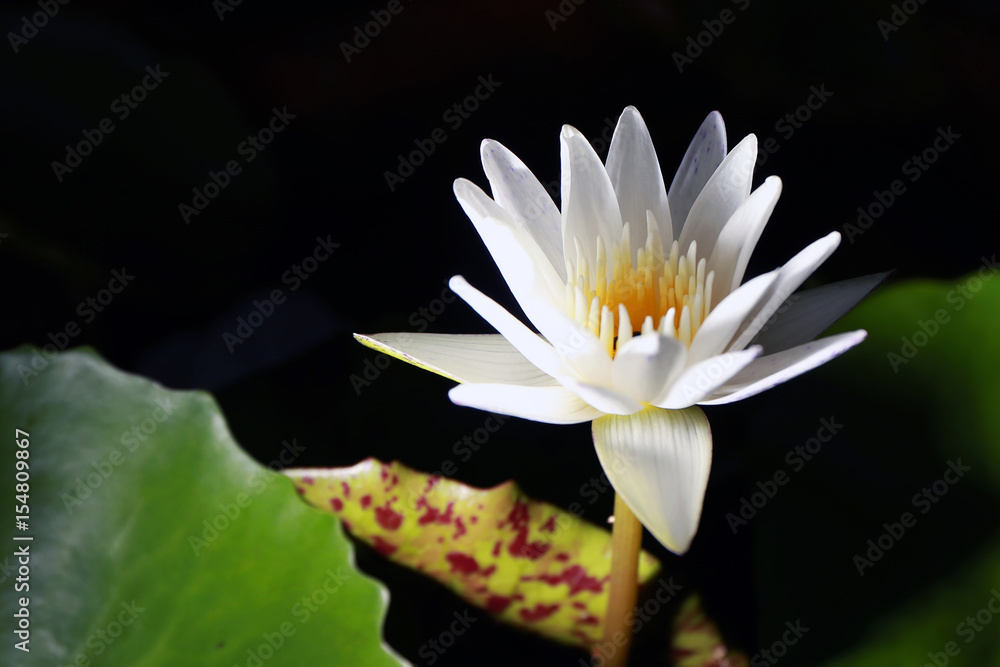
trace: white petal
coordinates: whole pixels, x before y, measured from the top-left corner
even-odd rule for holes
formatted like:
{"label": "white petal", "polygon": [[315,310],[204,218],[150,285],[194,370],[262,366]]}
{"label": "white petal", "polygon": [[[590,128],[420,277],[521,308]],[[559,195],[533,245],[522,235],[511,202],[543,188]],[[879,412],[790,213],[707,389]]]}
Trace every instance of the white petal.
{"label": "white petal", "polygon": [[699,255],[703,257],[710,257],[722,229],[738,208],[749,195],[752,185],[753,168],[757,158],[757,139],[751,134],[744,138],[726,157],[713,174],[692,206],[679,238],[681,251],[685,251],[692,241],[696,241]]}
{"label": "white petal", "polygon": [[461,384],[449,390],[449,398],[457,405],[472,407],[499,414],[504,414],[536,421],[557,424],[570,424],[590,421],[600,416],[601,412],[586,403],[571,391],[563,387],[527,387],[499,384]]}
{"label": "white petal", "polygon": [[889,276],[890,271],[846,280],[795,293],[779,308],[770,322],[760,330],[752,343],[762,345],[768,354],[788,349],[814,339],[859,302]]}
{"label": "white petal", "polygon": [[868,335],[863,329],[828,337],[757,359],[729,381],[720,387],[701,404],[710,405],[734,402],[767,390],[829,361],[860,342]]}
{"label": "white petal", "polygon": [[701,402],[750,364],[761,354],[762,350],[758,345],[738,352],[731,352],[716,356],[697,363],[687,368],[673,383],[664,397],[654,401],[654,405],[668,409],[682,409]]}
{"label": "white petal", "polygon": [[631,240],[630,254],[634,257],[638,248],[646,242],[647,232],[647,210],[652,212],[661,230],[667,230],[662,242],[668,250],[672,239],[672,229],[666,191],[658,160],[646,126],[637,110],[630,106],[624,110],[615,129],[609,150],[606,167],[618,201],[622,222],[630,224]]}
{"label": "white petal", "polygon": [[689,145],[668,191],[668,199],[673,229],[673,238],[679,238],[692,206],[708,181],[727,154],[727,141],[725,127],[721,114],[717,111],[713,111],[705,119]]}
{"label": "white petal", "polygon": [[832,254],[839,244],[841,238],[839,232],[832,233],[814,242],[801,251],[780,268],[778,277],[756,311],[751,313],[730,345],[728,350],[739,350],[746,346],[767,323],[777,310],[814,271]]}
{"label": "white petal", "polygon": [[654,332],[634,337],[617,350],[613,363],[612,372],[613,385],[617,391],[641,402],[650,403],[660,396],[666,387],[684,367],[687,354],[685,346],[673,337],[658,334]]}
{"label": "white petal", "polygon": [[707,418],[699,408],[694,407],[684,410],[665,410],[650,408],[631,416],[608,415],[594,421],[592,429],[596,449],[603,468],[612,485],[640,521],[666,548],[678,554],[686,553],[697,530],[710,470],[712,454],[711,432]]}
{"label": "white petal", "polygon": [[583,247],[591,267],[596,267],[596,240],[600,235],[609,250],[621,236],[622,222],[615,193],[607,172],[593,148],[583,135],[573,127],[565,125],[560,135],[561,157],[562,234],[565,252],[576,247],[573,239],[578,239]]}
{"label": "white petal", "polygon": [[639,402],[627,396],[608,388],[577,381],[568,380],[563,382],[564,386],[603,414],[628,415],[641,411],[644,406]]}
{"label": "white petal", "polygon": [[[565,281],[556,270],[545,253],[522,223],[492,200],[476,185],[465,179],[457,179],[454,184],[454,192],[462,207],[476,228],[518,302],[522,304],[527,295],[544,296],[549,302],[560,303],[565,297]],[[565,261],[561,272],[565,275]]]}
{"label": "white petal", "polygon": [[726,223],[719,236],[707,267],[715,272],[715,280],[711,303],[718,303],[728,294],[737,288],[742,281],[751,255],[776,204],[781,192],[781,180],[773,176],[767,178],[739,207]]}
{"label": "white petal", "polygon": [[495,201],[504,209],[512,214],[524,231],[531,237],[547,258],[561,279],[566,280],[562,238],[560,213],[550,195],[534,175],[516,156],[500,143],[492,140],[485,140],[480,147],[484,170],[490,182]]}
{"label": "white petal", "polygon": [[699,328],[692,342],[688,355],[689,363],[694,363],[707,359],[724,351],[749,314],[759,307],[760,303],[779,276],[780,269],[756,277],[739,287],[715,306]]}
{"label": "white petal", "polygon": [[358,341],[371,348],[461,383],[497,383],[530,386],[558,386],[558,382],[531,363],[508,341],[500,334],[472,335],[458,334],[410,333],[403,332],[368,335],[353,334]]}
{"label": "white petal", "polygon": [[612,361],[603,343],[591,330],[568,317],[562,309],[540,301],[530,301],[522,306],[534,325],[558,352],[561,358],[580,380],[592,384],[603,386],[610,386]]}
{"label": "white petal", "polygon": [[454,276],[449,282],[449,287],[464,300],[518,350],[528,360],[546,374],[556,376],[566,374],[567,370],[554,348],[501,306],[481,292],[473,287],[462,276]]}

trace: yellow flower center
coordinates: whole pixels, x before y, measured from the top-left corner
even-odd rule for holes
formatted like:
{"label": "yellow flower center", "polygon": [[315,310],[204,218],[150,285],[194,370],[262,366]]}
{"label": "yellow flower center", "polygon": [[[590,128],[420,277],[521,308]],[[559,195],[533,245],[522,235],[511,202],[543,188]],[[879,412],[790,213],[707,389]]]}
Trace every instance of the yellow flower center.
{"label": "yellow flower center", "polygon": [[596,271],[592,272],[581,245],[577,242],[576,262],[567,261],[566,310],[569,316],[598,336],[611,356],[634,335],[655,331],[673,337],[688,346],[712,307],[711,297],[714,272],[706,271],[707,263],[705,258],[698,259],[696,243],[692,242],[682,256],[677,240],[672,243],[669,256],[665,256],[655,221],[650,214],[646,244],[638,250],[632,261],[628,222],[624,225],[620,242],[615,242],[609,259],[603,239],[598,236],[596,244]]}

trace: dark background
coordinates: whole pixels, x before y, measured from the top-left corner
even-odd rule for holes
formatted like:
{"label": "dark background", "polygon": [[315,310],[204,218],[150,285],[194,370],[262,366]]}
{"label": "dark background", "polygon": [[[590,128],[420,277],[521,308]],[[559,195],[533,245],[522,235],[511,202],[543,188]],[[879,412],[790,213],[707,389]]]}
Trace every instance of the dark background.
{"label": "dark background", "polygon": [[[0,271],[6,305],[0,347],[67,341],[58,335],[73,320],[81,329],[67,344],[92,346],[114,364],[178,388],[205,388],[215,393],[239,442],[265,464],[292,438],[308,447],[296,466],[349,465],[369,455],[434,472],[452,458],[462,481],[488,487],[514,477],[531,495],[565,506],[580,499],[580,486],[601,472],[585,425],[563,428],[510,419],[467,463],[452,454],[452,444],[484,424],[485,414],[451,405],[448,381],[395,362],[376,370],[376,355],[351,340],[352,331],[487,332],[486,324],[459,300],[429,320],[418,309],[437,309],[448,277],[458,274],[510,306],[509,292],[450,189],[460,175],[486,186],[477,151],[483,137],[500,139],[546,182],[559,181],[559,128],[569,122],[591,138],[603,159],[614,122],[627,104],[643,113],[668,180],[706,113],[721,110],[732,146],[750,131],[779,145],[758,164],[756,184],[772,173],[784,179],[783,195],[750,265],[750,276],[779,265],[812,240],[854,221],[897,178],[906,188],[865,233],[848,242],[812,277],[816,284],[895,268],[892,282],[919,276],[949,279],[974,269],[995,250],[995,119],[1000,71],[997,4],[928,2],[886,39],[877,22],[890,20],[891,3],[695,2],[430,3],[401,0],[400,11],[348,60],[343,50],[387,3],[280,3],[246,0],[219,16],[218,4],[72,1],[15,52],[9,37],[38,6],[5,3],[0,23],[8,34],[0,54],[0,111],[3,123]],[[647,536],[646,546],[663,558],[666,570],[698,589],[732,643],[752,654],[805,609],[784,607],[772,589],[795,586],[782,571],[763,570],[753,556],[757,524],[733,536],[722,519],[788,449],[812,436],[821,418],[850,402],[851,391],[820,374],[739,405],[710,410],[717,449],[702,527],[689,556],[674,558]],[[445,630],[463,601],[359,548],[360,565],[390,585],[387,641],[417,664],[419,647]],[[573,664],[582,655],[483,619],[437,664],[506,664],[527,659]],[[900,601],[881,594],[844,623],[814,631],[796,659],[810,665],[860,637],[869,619]],[[243,170],[187,224],[177,208],[235,158]],[[289,297],[243,343],[228,347],[223,336],[276,288]],[[116,128],[60,182],[52,167],[108,116]],[[902,165],[948,127],[961,137],[914,182]],[[110,104],[157,66],[169,74],[125,119],[117,117]],[[389,188],[385,175],[438,127],[447,136],[404,181]],[[315,249],[318,236],[341,245],[297,290],[281,277]],[[275,108],[295,117],[250,164],[237,147],[269,122]],[[77,309],[123,267],[136,278],[91,320]],[[807,102],[813,86],[833,93],[793,134],[775,124]],[[457,125],[445,112],[475,92],[481,76],[501,84]],[[637,663],[659,657],[664,628],[641,635]],[[612,510],[610,492],[584,515],[601,523]],[[876,478],[858,457],[847,448],[845,467]],[[694,55],[679,71],[674,53]],[[724,9],[733,13],[730,24],[715,23]]]}

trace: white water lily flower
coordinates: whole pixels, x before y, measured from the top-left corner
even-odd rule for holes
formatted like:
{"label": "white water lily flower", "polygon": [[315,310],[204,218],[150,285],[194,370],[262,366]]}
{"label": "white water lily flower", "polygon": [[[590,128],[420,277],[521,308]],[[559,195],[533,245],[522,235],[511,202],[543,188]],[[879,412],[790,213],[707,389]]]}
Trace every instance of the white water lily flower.
{"label": "white water lily flower", "polygon": [[773,176],[751,193],[752,173],[757,154],[756,137],[749,135],[728,153],[723,119],[716,111],[709,115],[691,142],[668,191],[648,131],[638,112],[629,106],[618,120],[605,165],[582,134],[568,125],[561,132],[561,212],[531,171],[498,141],[484,141],[480,152],[494,198],[466,179],[457,179],[454,190],[536,333],[458,275],[449,286],[500,333],[492,335],[392,333],[357,337],[360,342],[461,383],[448,393],[455,404],[561,425],[591,420],[597,453],[611,484],[639,519],[665,547],[679,554],[687,551],[698,525],[712,457],[709,423],[698,405],[727,403],[752,396],[828,361],[864,339],[863,329],[808,342],[866,294],[882,276],[857,279],[801,293],[776,323],[768,321],[802,283],[836,249],[841,237],[836,231],[812,243],[783,266],[742,283],[749,258],[780,195],[781,181]]}

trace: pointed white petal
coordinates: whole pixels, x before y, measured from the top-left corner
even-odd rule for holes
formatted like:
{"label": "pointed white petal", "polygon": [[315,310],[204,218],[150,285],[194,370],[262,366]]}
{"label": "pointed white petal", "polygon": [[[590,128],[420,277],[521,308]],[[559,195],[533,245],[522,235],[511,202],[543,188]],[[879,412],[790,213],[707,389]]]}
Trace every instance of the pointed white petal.
{"label": "pointed white petal", "polygon": [[[630,224],[631,240],[630,254],[634,257],[639,246],[645,245],[647,234],[647,210],[651,211],[662,229],[670,229],[670,221],[666,190],[657,157],[645,123],[635,108],[630,106],[623,111],[616,127],[609,150],[606,169],[612,183],[618,201],[622,221]],[[668,248],[672,239],[671,235],[663,244]]]}
{"label": "pointed white petal", "polygon": [[757,309],[749,315],[728,349],[732,351],[741,349],[746,346],[767,323],[779,308],[812,273],[832,254],[839,244],[841,238],[839,232],[832,233],[814,242],[801,251],[780,268],[778,277]]}
{"label": "pointed white petal", "polygon": [[739,207],[726,223],[719,236],[707,267],[715,272],[715,279],[712,297],[712,302],[717,303],[741,284],[751,255],[777,202],[781,192],[781,180],[773,176],[767,178]]}
{"label": "pointed white petal", "polygon": [[461,383],[496,383],[529,386],[558,386],[558,382],[531,363],[508,341],[500,334],[473,335],[457,334],[410,333],[402,332],[370,335],[353,334],[358,341],[371,348]]}
{"label": "pointed white petal", "polygon": [[779,308],[770,322],[760,330],[752,343],[761,345],[769,355],[813,340],[866,296],[889,276],[890,271],[846,280],[795,293]]}
{"label": "pointed white petal", "polygon": [[464,300],[505,338],[528,360],[546,374],[556,376],[568,373],[554,348],[501,306],[481,292],[473,287],[462,276],[454,276],[449,282],[449,287]]}
{"label": "pointed white petal", "polygon": [[[553,303],[560,303],[565,297],[565,282],[523,224],[486,195],[478,186],[465,179],[457,179],[454,184],[454,192],[462,207],[476,228],[519,303],[531,294],[544,298]],[[566,264],[560,259],[564,276]]]}
{"label": "pointed white petal", "polygon": [[694,407],[684,410],[665,410],[649,408],[630,416],[609,415],[595,420],[592,427],[595,446],[603,468],[612,485],[640,521],[666,548],[678,554],[686,553],[697,530],[710,470],[712,455],[711,432],[707,418],[699,408]]}
{"label": "pointed white petal", "polygon": [[449,398],[457,405],[477,408],[498,414],[510,415],[536,421],[555,424],[570,424],[590,421],[600,416],[601,412],[586,403],[571,391],[563,387],[528,387],[500,384],[461,384],[449,390]]}
{"label": "pointed white petal", "polygon": [[593,148],[583,135],[573,127],[565,125],[560,135],[561,155],[562,234],[564,249],[575,248],[574,238],[579,240],[592,267],[596,266],[596,239],[601,236],[607,249],[621,236],[622,222],[615,193],[607,172]]}
{"label": "pointed white petal", "polygon": [[642,410],[644,406],[639,402],[612,389],[577,381],[567,380],[562,384],[584,401],[598,410],[603,414],[628,415]]}
{"label": "pointed white petal", "polygon": [[675,338],[659,334],[655,332],[634,337],[619,348],[613,361],[612,372],[613,385],[617,391],[637,401],[649,403],[657,399],[684,367],[687,354],[685,346]]}
{"label": "pointed white petal", "polygon": [[540,301],[530,301],[522,306],[534,325],[556,350],[568,368],[572,369],[579,379],[590,384],[610,387],[612,361],[603,343],[591,330],[568,317],[562,309]]}
{"label": "pointed white petal", "polygon": [[756,277],[739,287],[715,306],[699,328],[692,342],[688,355],[689,363],[696,363],[723,352],[749,314],[759,307],[761,301],[766,295],[778,277],[780,269]]}
{"label": "pointed white petal", "polygon": [[705,119],[689,145],[668,191],[668,199],[673,229],[673,239],[679,238],[692,206],[708,181],[727,154],[727,143],[725,127],[721,114],[717,111],[713,111]]}
{"label": "pointed white petal", "polygon": [[828,337],[757,359],[719,388],[701,404],[710,405],[734,402],[767,390],[829,361],[860,342],[868,335],[863,329]]}
{"label": "pointed white petal", "polygon": [[561,279],[566,281],[560,213],[550,195],[530,170],[511,152],[497,141],[485,140],[480,147],[484,170],[490,182],[495,201],[504,209],[512,214],[521,229],[531,237],[547,258]]}
{"label": "pointed white petal", "polygon": [[679,238],[681,251],[685,251],[692,241],[696,242],[700,256],[710,258],[717,240],[726,223],[751,192],[753,168],[757,158],[757,139],[751,134],[744,138],[726,157],[713,174],[692,206]]}
{"label": "pointed white petal", "polygon": [[758,345],[738,352],[731,352],[716,356],[697,363],[689,367],[673,382],[665,396],[654,401],[654,405],[667,409],[682,409],[701,402],[750,364],[761,354],[762,350]]}

